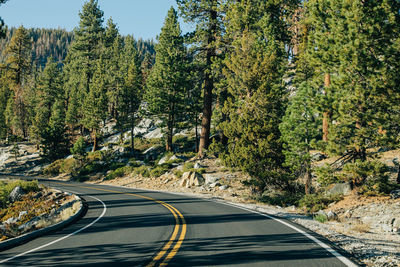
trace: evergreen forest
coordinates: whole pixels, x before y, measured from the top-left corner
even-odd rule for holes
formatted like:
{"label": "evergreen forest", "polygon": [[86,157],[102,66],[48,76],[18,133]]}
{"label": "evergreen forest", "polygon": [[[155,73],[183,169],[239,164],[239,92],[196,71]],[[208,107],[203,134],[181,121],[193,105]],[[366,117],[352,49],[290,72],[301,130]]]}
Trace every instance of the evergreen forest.
{"label": "evergreen forest", "polygon": [[[400,147],[400,2],[396,0],[231,0],[177,0],[178,9],[169,9],[156,41],[137,40],[132,36],[122,36],[113,20],[105,18],[97,0],[87,0],[81,9],[79,25],[73,32],[49,29],[1,28],[0,53],[0,138],[3,143],[28,141],[38,146],[45,161],[51,163],[73,153],[82,169],[87,163],[85,147],[90,147],[92,153],[97,152],[104,137],[103,129],[112,120],[124,143],[123,133],[128,132],[130,137],[125,152],[133,158],[139,157],[135,127],[143,118],[158,118],[163,135],[161,153],[173,153],[184,147],[199,158],[216,157],[227,167],[244,172],[251,177],[246,183],[255,195],[275,200],[265,192],[279,192],[279,197],[306,201],[316,201],[315,180],[321,185],[346,182],[368,194],[385,194],[396,188],[397,184],[388,180],[386,165],[378,160],[381,152]],[[313,163],[315,150],[325,156],[338,158],[334,163],[316,168]],[[195,129],[191,147],[177,142],[176,132]],[[182,34],[180,19],[194,26],[194,31]]]}

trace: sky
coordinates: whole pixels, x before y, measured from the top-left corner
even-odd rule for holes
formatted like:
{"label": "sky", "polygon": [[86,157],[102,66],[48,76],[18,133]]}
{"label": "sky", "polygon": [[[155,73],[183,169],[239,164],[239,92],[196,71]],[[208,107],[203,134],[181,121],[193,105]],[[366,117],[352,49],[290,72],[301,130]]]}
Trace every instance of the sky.
{"label": "sky", "polygon": [[[70,31],[79,25],[79,12],[84,4],[85,0],[10,0],[4,4],[0,5],[0,16],[8,27],[18,27],[22,25],[26,28],[61,28]],[[100,9],[104,11],[104,19],[105,23],[111,17],[118,27],[121,34],[124,35],[132,34],[135,38],[154,39],[159,34],[165,18],[170,7],[173,6],[177,9],[176,0],[98,0]],[[181,21],[182,32],[186,32],[191,30],[191,26],[186,24]]]}

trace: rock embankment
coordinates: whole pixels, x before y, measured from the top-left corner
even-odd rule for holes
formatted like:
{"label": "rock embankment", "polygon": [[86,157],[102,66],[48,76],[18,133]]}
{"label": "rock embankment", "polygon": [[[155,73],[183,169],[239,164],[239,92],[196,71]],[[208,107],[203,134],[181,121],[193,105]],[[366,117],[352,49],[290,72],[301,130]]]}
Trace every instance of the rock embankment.
{"label": "rock embankment", "polygon": [[15,187],[9,197],[10,205],[5,209],[0,210],[0,241],[3,241],[17,237],[36,230],[42,229],[68,219],[79,211],[81,210],[83,204],[80,198],[74,195],[53,189],[44,189],[38,192],[34,192],[27,194],[19,187]]}

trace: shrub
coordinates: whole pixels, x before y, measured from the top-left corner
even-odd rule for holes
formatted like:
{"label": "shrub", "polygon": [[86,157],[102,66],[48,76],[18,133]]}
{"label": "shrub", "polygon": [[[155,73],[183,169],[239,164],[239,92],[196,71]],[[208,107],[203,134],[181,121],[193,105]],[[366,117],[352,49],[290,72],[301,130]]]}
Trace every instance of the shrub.
{"label": "shrub", "polygon": [[158,177],[164,174],[169,171],[170,167],[168,164],[161,164],[163,165],[159,165],[150,170],[150,176],[153,177]]}
{"label": "shrub", "polygon": [[268,194],[263,194],[258,200],[262,202],[267,203],[271,205],[276,205],[280,206],[285,207],[293,205],[298,206],[299,202],[299,201],[304,195],[305,194],[301,193],[305,191],[303,190],[299,191],[295,191],[298,193],[292,193],[288,191],[278,192],[280,193]]}
{"label": "shrub", "polygon": [[61,167],[63,163],[63,160],[57,160],[52,163],[44,168],[43,173],[44,175],[55,176],[59,175],[61,171]]}
{"label": "shrub", "polygon": [[144,177],[150,177],[150,167],[144,165],[133,169],[132,173],[138,175],[140,175]]}
{"label": "shrub", "polygon": [[318,221],[319,222],[324,223],[328,221],[327,215],[323,214],[318,214],[314,216],[314,220]]}
{"label": "shrub", "polygon": [[63,173],[71,173],[75,171],[79,166],[78,162],[73,158],[68,158],[70,159],[66,159],[62,160],[62,163],[60,168],[60,172]]}
{"label": "shrub", "polygon": [[359,191],[360,193],[369,195],[390,193],[392,187],[389,183],[389,168],[383,163],[379,161],[375,160],[373,161],[357,161],[353,163],[346,164],[343,169],[342,175],[344,180],[351,182],[354,186],[359,187]]}
{"label": "shrub", "polygon": [[194,169],[194,163],[192,162],[186,162],[183,167],[182,172],[183,170],[183,173],[187,172],[193,169]]}
{"label": "shrub", "polygon": [[335,195],[327,196],[320,194],[308,194],[310,195],[305,195],[299,202],[299,206],[304,208],[309,212],[315,212],[326,208],[330,204],[334,202],[337,202],[343,199],[343,195]]}
{"label": "shrub", "polygon": [[326,164],[324,165],[326,166],[320,167],[315,169],[315,173],[317,177],[317,181],[323,186],[328,186],[328,185],[340,182],[340,180],[337,175],[335,175],[334,171],[330,165]]}
{"label": "shrub", "polygon": [[39,185],[37,180],[30,181],[18,180],[14,180],[16,181],[4,182],[0,182],[0,205],[1,207],[5,207],[8,201],[8,198],[10,194],[14,189],[14,188],[18,186],[22,188],[25,192],[29,193],[30,192],[34,192],[39,191]]}
{"label": "shrub", "polygon": [[181,178],[183,174],[184,173],[180,170],[175,169],[174,171],[173,169],[173,174],[179,178]]}
{"label": "shrub", "polygon": [[80,161],[82,161],[84,160],[86,156],[86,152],[85,147],[86,149],[86,143],[83,137],[79,137],[75,143],[74,144],[70,151],[74,156],[74,157]]}
{"label": "shrub", "polygon": [[79,173],[79,175],[86,175],[102,171],[104,168],[105,167],[95,162],[92,162],[87,164],[83,167],[82,167]]}

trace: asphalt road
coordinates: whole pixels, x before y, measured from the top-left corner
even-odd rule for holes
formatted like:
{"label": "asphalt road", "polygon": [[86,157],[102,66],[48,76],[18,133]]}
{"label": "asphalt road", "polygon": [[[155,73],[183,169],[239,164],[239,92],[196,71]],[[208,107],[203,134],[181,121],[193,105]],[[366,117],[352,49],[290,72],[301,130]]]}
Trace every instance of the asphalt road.
{"label": "asphalt road", "polygon": [[78,194],[87,201],[88,207],[87,213],[76,223],[56,232],[36,239],[14,248],[0,252],[0,266],[164,266],[303,266],[357,266],[327,245],[326,240],[319,244],[314,242],[323,239],[301,228],[284,221],[275,220],[275,218],[215,202],[178,195],[106,186],[50,181],[42,181],[44,184]]}

